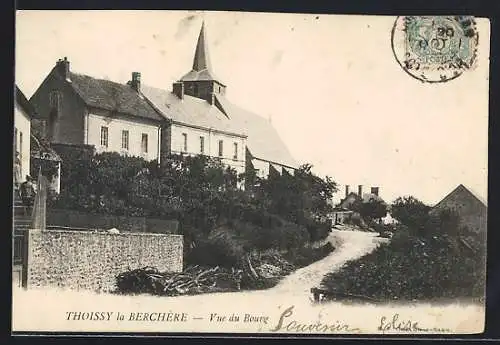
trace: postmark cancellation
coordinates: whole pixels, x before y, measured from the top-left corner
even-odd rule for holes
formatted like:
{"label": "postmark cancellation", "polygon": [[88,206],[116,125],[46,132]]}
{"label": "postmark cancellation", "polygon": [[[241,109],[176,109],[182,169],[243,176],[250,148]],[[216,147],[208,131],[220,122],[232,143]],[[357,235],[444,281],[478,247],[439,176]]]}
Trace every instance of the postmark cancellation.
{"label": "postmark cancellation", "polygon": [[397,61],[404,70],[413,77],[423,82],[435,83],[451,81],[466,71],[474,68],[476,63],[478,41],[478,34],[474,18],[470,16],[401,16],[396,19],[392,32],[392,48]]}

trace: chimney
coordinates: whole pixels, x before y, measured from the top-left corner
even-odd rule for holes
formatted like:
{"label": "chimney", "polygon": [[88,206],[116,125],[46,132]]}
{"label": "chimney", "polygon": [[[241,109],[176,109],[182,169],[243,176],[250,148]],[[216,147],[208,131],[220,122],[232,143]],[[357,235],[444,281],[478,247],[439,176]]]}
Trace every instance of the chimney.
{"label": "chimney", "polygon": [[373,194],[377,196],[379,196],[379,187],[371,187],[371,194]]}
{"label": "chimney", "polygon": [[69,81],[70,79],[70,63],[67,59],[67,57],[64,57],[64,59],[59,59],[56,64],[57,71],[59,72],[59,73],[64,79]]}
{"label": "chimney", "polygon": [[184,97],[184,84],[181,82],[175,82],[177,83],[173,83],[173,92],[178,98],[182,100]]}
{"label": "chimney", "polygon": [[346,199],[349,193],[349,187],[351,186],[347,185],[345,187],[345,195]]}
{"label": "chimney", "polygon": [[363,198],[361,197],[363,197],[362,192],[362,187],[363,187],[362,185],[358,185],[358,193],[359,197]]}
{"label": "chimney", "polygon": [[132,79],[130,84],[133,89],[137,92],[140,92],[141,90],[141,76],[140,72],[132,72]]}

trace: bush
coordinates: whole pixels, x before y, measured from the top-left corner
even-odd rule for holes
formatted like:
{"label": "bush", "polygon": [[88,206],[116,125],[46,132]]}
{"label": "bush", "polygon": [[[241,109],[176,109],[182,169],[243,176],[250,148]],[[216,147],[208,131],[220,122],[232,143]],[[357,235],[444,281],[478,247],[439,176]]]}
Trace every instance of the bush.
{"label": "bush", "polygon": [[201,239],[194,243],[195,245],[186,256],[186,265],[192,265],[209,266],[213,267],[218,266],[228,268],[237,267],[241,267],[241,263],[245,256],[245,252],[243,244],[231,234],[224,231],[220,231],[205,239]]}
{"label": "bush", "polygon": [[233,233],[245,243],[245,247],[248,251],[255,250],[265,250],[273,248],[279,250],[289,250],[295,248],[301,247],[310,240],[308,231],[304,228],[292,223],[283,220],[275,215],[267,219],[273,219],[273,226],[269,227],[264,227],[249,223],[237,220],[232,220],[228,222],[227,227],[229,232]]}
{"label": "bush", "polygon": [[284,256],[288,261],[298,268],[304,267],[324,258],[334,251],[334,246],[329,242],[324,245],[320,247],[316,248],[310,247],[302,247],[298,249],[289,252]]}
{"label": "bush", "polygon": [[421,230],[422,226],[428,222],[429,216],[430,207],[419,200],[412,196],[405,197],[399,197],[392,203],[391,208],[391,216],[401,223],[409,227],[410,230],[417,236]]}
{"label": "bush", "polygon": [[332,227],[331,223],[327,222],[322,222],[311,219],[306,222],[305,226],[309,234],[311,243],[312,242],[319,241],[323,240],[327,238],[331,231]]}
{"label": "bush", "polygon": [[329,274],[324,278],[322,284],[329,289],[339,293],[365,296],[384,301],[391,300],[424,300],[438,298],[482,297],[484,293],[485,270],[484,257],[471,255],[464,248],[457,244],[456,239],[445,235],[422,238],[416,237],[405,231],[396,231],[390,244],[383,244],[373,252],[356,261],[349,262],[340,271]]}

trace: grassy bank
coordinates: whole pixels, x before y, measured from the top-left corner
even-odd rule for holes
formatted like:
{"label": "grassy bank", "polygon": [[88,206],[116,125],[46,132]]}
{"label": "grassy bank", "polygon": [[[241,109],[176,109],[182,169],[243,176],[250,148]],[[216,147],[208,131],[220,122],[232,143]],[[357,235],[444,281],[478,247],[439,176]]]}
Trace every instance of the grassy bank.
{"label": "grassy bank", "polygon": [[396,233],[390,243],[382,245],[373,252],[358,260],[349,262],[339,271],[326,275],[321,285],[339,299],[363,299],[377,301],[401,301],[467,298],[480,298],[484,296],[485,269],[484,253],[480,250],[472,251],[461,243],[459,239],[444,235],[430,236],[425,238],[412,236],[406,233]]}

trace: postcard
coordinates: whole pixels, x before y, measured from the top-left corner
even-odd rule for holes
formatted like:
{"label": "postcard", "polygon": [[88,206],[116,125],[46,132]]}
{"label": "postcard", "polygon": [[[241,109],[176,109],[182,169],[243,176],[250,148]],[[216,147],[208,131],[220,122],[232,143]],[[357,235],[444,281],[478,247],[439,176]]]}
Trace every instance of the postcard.
{"label": "postcard", "polygon": [[57,11],[21,10],[16,12],[16,45],[13,171],[13,276],[12,333],[27,332],[215,333],[269,335],[319,335],[376,334],[380,335],[475,334],[484,332],[485,310],[490,20],[471,16],[400,16],[181,11]]}

